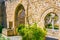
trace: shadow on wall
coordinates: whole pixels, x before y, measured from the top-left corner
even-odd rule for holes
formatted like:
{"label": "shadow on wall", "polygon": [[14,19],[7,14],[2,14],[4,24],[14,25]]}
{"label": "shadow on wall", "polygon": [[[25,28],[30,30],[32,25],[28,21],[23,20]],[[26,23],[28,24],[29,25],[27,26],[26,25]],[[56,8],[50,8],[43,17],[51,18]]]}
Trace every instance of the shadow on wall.
{"label": "shadow on wall", "polygon": [[3,27],[3,28],[7,28],[7,20],[6,15],[7,17],[6,13],[6,9],[5,2],[4,0],[2,3],[1,1],[1,6],[2,18],[2,23],[1,23]]}

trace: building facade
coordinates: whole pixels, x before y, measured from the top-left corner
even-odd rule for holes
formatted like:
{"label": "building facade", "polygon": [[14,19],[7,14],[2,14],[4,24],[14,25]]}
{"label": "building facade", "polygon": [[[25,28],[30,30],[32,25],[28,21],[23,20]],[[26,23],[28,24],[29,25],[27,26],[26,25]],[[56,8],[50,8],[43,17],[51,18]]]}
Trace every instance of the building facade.
{"label": "building facade", "polygon": [[[58,21],[57,19],[58,22],[57,23],[59,27],[58,27],[59,29],[57,30],[59,31],[55,33],[54,31],[55,35],[59,34],[58,37],[59,39],[60,35],[59,37],[60,33],[60,0],[5,0],[1,2],[4,4],[2,5],[3,7],[1,11],[4,13],[1,13],[0,14],[4,15],[2,16],[4,17],[0,16],[2,17],[1,20],[3,25],[7,27],[5,28],[9,28],[14,29],[14,34],[16,34],[16,29],[19,24],[30,24],[37,23],[41,28],[45,27],[45,21],[46,15],[52,12],[53,13],[57,15],[58,17]],[[53,34],[52,32],[51,34]],[[3,11],[4,9],[4,12]],[[3,21],[2,22],[2,20],[3,20]]]}

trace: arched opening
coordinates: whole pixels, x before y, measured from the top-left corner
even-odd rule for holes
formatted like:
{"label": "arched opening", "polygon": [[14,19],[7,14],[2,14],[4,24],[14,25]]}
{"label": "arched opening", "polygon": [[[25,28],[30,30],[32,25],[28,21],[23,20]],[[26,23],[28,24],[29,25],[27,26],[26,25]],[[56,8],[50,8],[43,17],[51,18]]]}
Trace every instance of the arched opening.
{"label": "arched opening", "polygon": [[18,35],[17,34],[16,28],[21,24],[25,24],[25,10],[23,5],[22,4],[18,4],[18,5],[15,10],[15,14],[14,18],[15,16],[14,20],[15,18],[14,23],[14,35]]}
{"label": "arched opening", "polygon": [[47,14],[44,19],[45,23],[44,21],[45,28],[47,29],[47,36],[49,36],[57,38],[59,36],[56,34],[59,34],[59,27],[58,23],[59,25],[58,21],[59,23],[58,15],[56,13],[52,12],[51,12]]}
{"label": "arched opening", "polygon": [[16,6],[15,15],[15,24],[16,28],[19,24],[25,24],[25,10],[22,4],[18,4],[17,8]]}
{"label": "arched opening", "polygon": [[55,14],[57,13],[51,12],[47,14],[44,20],[45,20],[45,28],[50,29],[58,30],[59,28],[58,23],[57,25],[58,21],[58,16]]}
{"label": "arched opening", "polygon": [[[55,39],[59,39],[60,36],[59,35],[60,34],[59,30],[60,31],[60,9],[57,8],[50,8],[45,10],[45,11],[42,13],[42,15],[41,15],[41,21],[40,22],[41,27],[46,28],[47,31],[47,34],[46,37],[49,37],[49,38],[55,38]],[[48,28],[46,25],[47,25],[46,23],[48,22],[45,22],[47,20],[47,18],[50,19],[49,17],[46,16],[53,14],[53,15],[56,15],[53,17],[55,19],[55,16],[57,17],[57,20],[54,22],[51,21],[52,25],[53,23],[56,24],[56,26],[57,28],[55,28],[51,26],[51,28]],[[48,26],[50,26],[49,24]],[[55,25],[53,25],[54,27]],[[46,19],[45,18],[46,18]],[[49,21],[49,20],[48,20]]]}

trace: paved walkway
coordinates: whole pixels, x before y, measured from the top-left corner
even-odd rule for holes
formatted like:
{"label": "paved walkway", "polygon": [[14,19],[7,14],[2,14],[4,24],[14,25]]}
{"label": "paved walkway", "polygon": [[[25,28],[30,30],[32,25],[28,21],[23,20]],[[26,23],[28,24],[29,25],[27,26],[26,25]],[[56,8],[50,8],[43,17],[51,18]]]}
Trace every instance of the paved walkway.
{"label": "paved walkway", "polygon": [[8,38],[11,40],[22,40],[22,37],[20,36],[6,36],[2,34],[3,37]]}
{"label": "paved walkway", "polygon": [[[6,38],[9,38],[11,40],[22,40],[21,36],[14,36],[8,37],[4,35],[2,35]],[[47,38],[44,40],[59,40],[54,38],[49,37],[45,37]]]}
{"label": "paved walkway", "polygon": [[58,40],[58,39],[46,37],[46,40]]}

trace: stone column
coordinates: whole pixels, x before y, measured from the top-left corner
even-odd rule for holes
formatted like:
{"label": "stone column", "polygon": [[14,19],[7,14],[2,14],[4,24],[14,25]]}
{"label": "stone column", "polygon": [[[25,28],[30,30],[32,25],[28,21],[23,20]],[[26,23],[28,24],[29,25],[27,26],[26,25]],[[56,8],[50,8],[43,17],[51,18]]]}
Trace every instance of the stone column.
{"label": "stone column", "polygon": [[60,40],[60,15],[59,17],[59,32],[58,36],[59,40]]}

